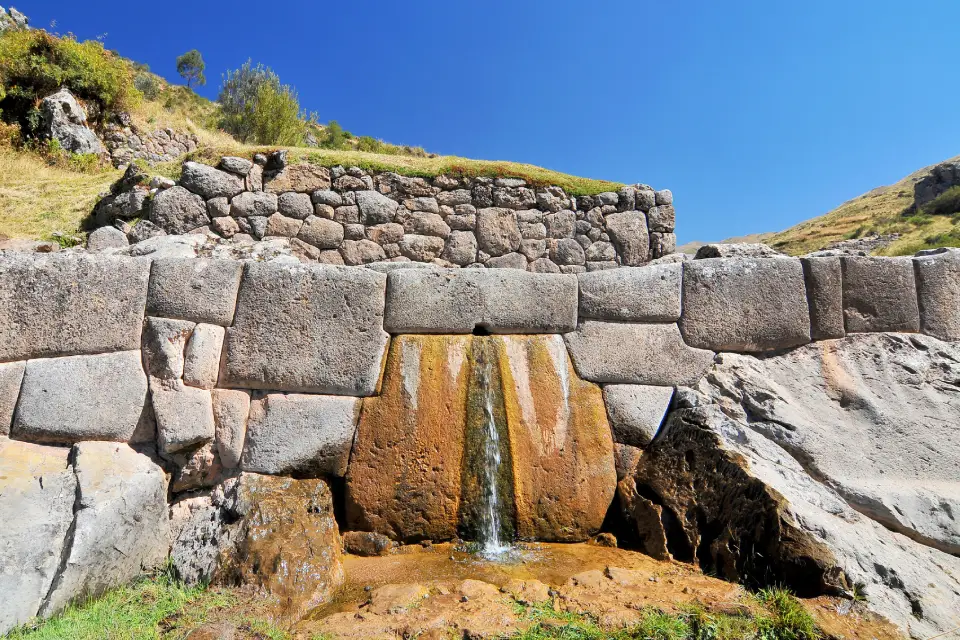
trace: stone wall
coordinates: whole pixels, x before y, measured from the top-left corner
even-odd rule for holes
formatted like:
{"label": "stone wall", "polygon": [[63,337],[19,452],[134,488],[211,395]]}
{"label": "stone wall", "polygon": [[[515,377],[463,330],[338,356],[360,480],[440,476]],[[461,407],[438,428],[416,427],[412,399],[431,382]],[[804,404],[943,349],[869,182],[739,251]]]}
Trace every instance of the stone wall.
{"label": "stone wall", "polygon": [[642,184],[596,195],[573,197],[557,186],[537,186],[516,178],[408,177],[389,172],[371,173],[356,167],[321,167],[308,164],[287,164],[285,152],[258,156],[252,160],[224,157],[217,168],[193,162],[185,163],[178,184],[155,180],[155,189],[129,185],[104,199],[94,213],[95,225],[101,226],[128,219],[144,219],[128,232],[132,241],[156,234],[212,233],[228,238],[246,234],[255,239],[283,237],[297,240],[320,263],[354,265],[388,261],[431,262],[446,267],[503,267],[547,273],[575,273],[643,264],[675,251],[673,195],[668,190],[656,191]]}
{"label": "stone wall", "polygon": [[103,134],[104,143],[110,155],[114,166],[119,167],[138,159],[153,164],[164,162],[172,162],[185,154],[196,151],[199,141],[193,133],[177,131],[171,128],[159,129],[152,131],[144,131],[133,125],[125,126],[109,124]]}

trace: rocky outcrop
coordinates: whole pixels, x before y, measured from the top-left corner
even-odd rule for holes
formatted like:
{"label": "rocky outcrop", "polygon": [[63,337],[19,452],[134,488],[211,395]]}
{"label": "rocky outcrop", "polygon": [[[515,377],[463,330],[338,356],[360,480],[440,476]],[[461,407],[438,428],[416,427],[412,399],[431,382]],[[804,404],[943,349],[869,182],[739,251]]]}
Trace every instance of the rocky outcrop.
{"label": "rocky outcrop", "polygon": [[78,154],[102,154],[106,151],[96,133],[87,126],[87,113],[69,90],[64,88],[59,91],[43,99],[40,104],[40,110],[42,117],[42,130],[45,136],[57,142],[63,150]]}

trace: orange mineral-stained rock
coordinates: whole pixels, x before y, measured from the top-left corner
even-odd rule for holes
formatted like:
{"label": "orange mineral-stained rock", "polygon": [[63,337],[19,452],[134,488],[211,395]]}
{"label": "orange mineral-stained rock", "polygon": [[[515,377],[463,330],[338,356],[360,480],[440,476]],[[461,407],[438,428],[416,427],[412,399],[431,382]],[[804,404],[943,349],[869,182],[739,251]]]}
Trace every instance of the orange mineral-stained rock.
{"label": "orange mineral-stained rock", "polygon": [[553,541],[584,541],[598,532],[615,493],[617,481],[612,438],[600,388],[578,378],[568,356],[562,337],[557,335],[495,336],[500,355],[499,362],[508,427],[515,497],[516,535],[522,539]]}
{"label": "orange mineral-stained rock", "polygon": [[348,525],[353,529],[373,531],[401,540],[441,540],[456,537],[461,495],[461,466],[463,457],[470,355],[472,336],[401,335],[394,338],[389,353],[380,396],[365,398],[347,476],[346,493]]}

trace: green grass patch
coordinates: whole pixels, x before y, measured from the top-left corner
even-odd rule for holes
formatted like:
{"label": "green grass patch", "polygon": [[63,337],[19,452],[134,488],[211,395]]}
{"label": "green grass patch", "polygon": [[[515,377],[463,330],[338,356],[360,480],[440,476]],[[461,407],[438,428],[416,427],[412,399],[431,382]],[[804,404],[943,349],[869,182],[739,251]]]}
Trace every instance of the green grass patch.
{"label": "green grass patch", "polygon": [[960,211],[960,186],[955,186],[948,189],[940,195],[920,208],[921,214],[932,215],[952,215]]}

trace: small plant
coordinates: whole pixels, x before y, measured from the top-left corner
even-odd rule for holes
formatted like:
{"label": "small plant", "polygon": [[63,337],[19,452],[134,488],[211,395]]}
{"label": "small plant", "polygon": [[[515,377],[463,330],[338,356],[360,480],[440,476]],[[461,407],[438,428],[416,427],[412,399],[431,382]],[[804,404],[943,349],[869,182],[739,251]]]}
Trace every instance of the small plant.
{"label": "small plant", "polygon": [[177,71],[187,82],[187,87],[190,88],[195,85],[202,86],[206,84],[206,79],[204,74],[205,68],[205,63],[200,52],[195,48],[178,57],[176,61]]}
{"label": "small plant", "polygon": [[792,594],[789,590],[781,587],[774,587],[761,590],[757,595],[757,599],[772,614],[771,618],[762,620],[761,631],[767,631],[770,637],[780,640],[817,640],[822,638],[822,634],[811,616],[803,606]]}
{"label": "small plant", "polygon": [[158,98],[162,90],[162,86],[158,78],[154,75],[148,72],[139,72],[134,79],[134,87],[141,92],[146,99],[153,101]]}

